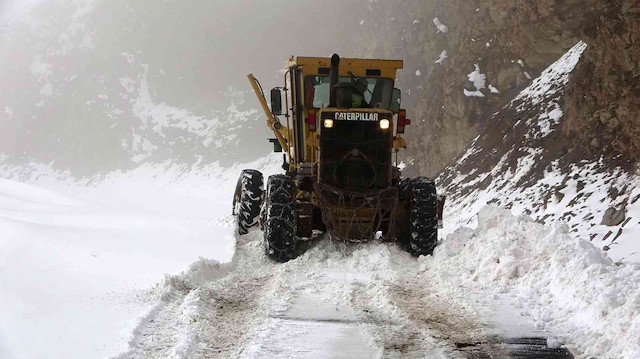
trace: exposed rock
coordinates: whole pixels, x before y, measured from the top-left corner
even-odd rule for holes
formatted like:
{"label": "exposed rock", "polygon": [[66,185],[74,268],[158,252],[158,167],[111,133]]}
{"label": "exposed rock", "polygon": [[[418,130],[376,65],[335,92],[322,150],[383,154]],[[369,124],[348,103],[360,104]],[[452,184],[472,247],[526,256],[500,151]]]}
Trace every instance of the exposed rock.
{"label": "exposed rock", "polygon": [[[626,158],[634,160],[640,155],[640,88],[640,64],[637,60],[640,56],[640,3],[636,0],[612,0],[600,2],[594,8],[598,16],[591,24],[586,24],[584,31],[585,41],[590,45],[583,60],[576,70],[572,84],[567,93],[565,108],[567,119],[563,130],[572,137],[576,143],[588,144],[593,133],[605,133],[609,144],[601,147],[587,146],[596,155],[604,154],[612,156],[622,153]],[[588,114],[600,112],[600,121],[584,121]]]}
{"label": "exposed rock", "polygon": [[617,118],[613,117],[609,119],[606,124],[607,130],[612,131],[613,131],[619,128],[620,126],[620,122]]}
{"label": "exposed rock", "polygon": [[[640,3],[636,0],[543,0],[539,1],[481,0],[388,0],[370,3],[379,16],[363,41],[369,55],[404,58],[408,74],[413,74],[414,67],[424,69],[420,78],[402,75],[398,85],[409,92],[403,97],[408,109],[416,119],[409,134],[408,154],[416,159],[422,173],[430,176],[441,170],[464,150],[494,113],[501,108],[543,70],[579,41],[584,39],[588,46],[584,60],[575,74],[564,104],[563,131],[569,138],[564,150],[570,153],[576,147],[595,157],[603,153],[625,153],[632,159],[640,148],[640,77],[639,62],[634,60],[640,58]],[[463,90],[475,90],[467,87],[467,76],[474,68],[477,63],[489,83],[501,92],[484,97],[465,97]],[[388,18],[399,18],[410,12],[413,18],[429,20],[414,24],[409,21],[401,27],[398,22],[389,23]],[[448,26],[448,33],[437,33],[430,22],[436,17]],[[432,64],[445,49],[448,55],[447,61],[441,64]],[[378,34],[387,34],[382,40]]]}
{"label": "exposed rock", "polygon": [[615,226],[619,225],[624,222],[626,215],[626,207],[623,207],[619,210],[613,207],[609,207],[605,212],[602,219],[601,224],[608,226]]}

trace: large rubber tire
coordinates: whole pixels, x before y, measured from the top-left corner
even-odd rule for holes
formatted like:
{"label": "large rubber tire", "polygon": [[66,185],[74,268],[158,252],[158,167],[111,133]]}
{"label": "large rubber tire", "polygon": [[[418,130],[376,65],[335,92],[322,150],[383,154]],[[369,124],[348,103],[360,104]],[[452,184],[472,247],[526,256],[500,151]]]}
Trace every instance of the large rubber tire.
{"label": "large rubber tire", "polygon": [[265,252],[269,258],[279,262],[285,262],[296,257],[296,244],[297,240],[296,235],[297,228],[296,203],[297,188],[293,179],[285,175],[273,175],[268,178],[265,207],[264,240],[264,244]]}
{"label": "large rubber tire", "polygon": [[437,216],[437,195],[435,182],[427,177],[417,177],[411,181],[410,188],[409,230],[408,237],[409,251],[413,256],[427,255],[431,255],[437,244],[438,221]]}
{"label": "large rubber tire", "polygon": [[238,181],[236,192],[234,196],[234,211],[237,216],[237,230],[240,235],[247,234],[249,229],[257,224],[257,220],[259,215],[263,200],[263,177],[262,173],[256,170],[247,169],[249,170],[243,170]]}

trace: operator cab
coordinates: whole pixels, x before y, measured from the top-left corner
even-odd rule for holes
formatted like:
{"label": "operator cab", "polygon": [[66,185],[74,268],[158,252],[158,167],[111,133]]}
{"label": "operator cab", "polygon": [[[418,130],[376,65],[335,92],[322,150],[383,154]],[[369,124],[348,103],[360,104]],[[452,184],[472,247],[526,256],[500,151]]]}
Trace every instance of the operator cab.
{"label": "operator cab", "polygon": [[[393,92],[393,80],[388,78],[372,77],[357,77],[354,75],[339,77],[337,88],[337,107],[342,108],[372,108],[391,109],[391,103]],[[323,108],[329,106],[330,94],[330,79],[328,75],[308,75],[305,79],[305,102],[309,104],[314,108]]]}
{"label": "operator cab", "polygon": [[[277,87],[271,90],[271,110],[274,116],[284,115],[288,127],[293,131],[289,148],[291,164],[294,168],[305,163],[318,163],[321,155],[320,143],[324,137],[322,130],[330,125],[340,126],[337,121],[370,120],[375,117],[383,129],[390,134],[393,149],[404,148],[404,141],[400,136],[404,131],[405,125],[409,123],[405,116],[405,111],[400,109],[401,93],[394,85],[397,71],[403,67],[403,60],[380,60],[341,58],[335,54],[332,58],[302,57],[293,57],[287,61],[283,87]],[[333,117],[330,121],[324,122],[329,117]],[[348,127],[358,126],[354,124]]]}

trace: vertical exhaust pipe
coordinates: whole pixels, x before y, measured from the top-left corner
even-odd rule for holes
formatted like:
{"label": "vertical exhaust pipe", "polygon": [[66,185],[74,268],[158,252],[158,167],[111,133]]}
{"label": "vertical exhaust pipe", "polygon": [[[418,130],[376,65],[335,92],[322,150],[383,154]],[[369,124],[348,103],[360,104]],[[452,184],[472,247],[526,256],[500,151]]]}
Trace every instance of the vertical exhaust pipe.
{"label": "vertical exhaust pipe", "polygon": [[338,83],[340,58],[338,54],[333,54],[331,58],[330,73],[330,92],[329,107],[333,108],[337,107],[337,94],[338,90],[336,86]]}

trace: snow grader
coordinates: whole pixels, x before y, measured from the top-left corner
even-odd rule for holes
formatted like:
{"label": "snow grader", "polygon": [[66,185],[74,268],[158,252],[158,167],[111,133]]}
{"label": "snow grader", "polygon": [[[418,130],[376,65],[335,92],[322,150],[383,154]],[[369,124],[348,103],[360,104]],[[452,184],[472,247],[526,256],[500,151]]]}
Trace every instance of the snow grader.
{"label": "snow grader", "polygon": [[251,73],[248,78],[267,118],[267,124],[276,136],[271,139],[275,152],[285,152],[283,168],[285,173],[269,176],[265,191],[262,172],[248,169],[241,172],[233,202],[233,212],[236,216],[239,235],[248,233],[249,228],[259,223],[264,235],[264,246],[267,256],[276,261],[285,262],[299,255],[305,243],[326,232],[333,239],[351,242],[362,242],[377,239],[394,241],[415,256],[432,254],[437,242],[437,232],[442,222],[442,213],[445,197],[437,195],[434,181],[426,177],[402,179],[397,154],[407,145],[402,136],[410,122],[401,106],[401,91],[393,87],[397,71],[403,67],[403,60],[343,59],[335,54],[330,58],[293,57],[286,62],[283,87],[272,88],[269,108],[260,83]]}

